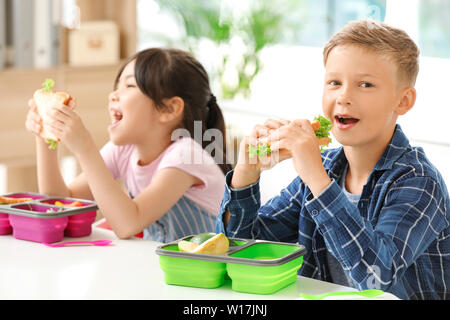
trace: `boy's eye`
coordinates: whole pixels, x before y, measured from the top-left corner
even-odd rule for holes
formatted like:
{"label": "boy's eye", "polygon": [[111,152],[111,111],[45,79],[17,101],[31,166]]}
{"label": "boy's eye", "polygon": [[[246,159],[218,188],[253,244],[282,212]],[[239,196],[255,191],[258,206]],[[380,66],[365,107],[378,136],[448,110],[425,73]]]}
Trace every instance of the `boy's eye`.
{"label": "boy's eye", "polygon": [[374,87],[372,86],[374,85],[368,82],[361,82],[360,86],[364,88]]}
{"label": "boy's eye", "polygon": [[340,82],[335,80],[330,80],[332,81],[328,81],[328,84],[332,86],[335,86],[340,85]]}

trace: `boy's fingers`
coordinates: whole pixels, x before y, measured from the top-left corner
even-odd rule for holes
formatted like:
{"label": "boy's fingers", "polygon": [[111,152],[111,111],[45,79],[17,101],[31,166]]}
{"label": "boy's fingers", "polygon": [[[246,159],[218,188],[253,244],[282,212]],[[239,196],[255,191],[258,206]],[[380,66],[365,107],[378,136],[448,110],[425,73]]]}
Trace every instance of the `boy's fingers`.
{"label": "boy's fingers", "polygon": [[257,140],[258,138],[266,136],[269,134],[269,130],[266,126],[262,125],[255,125],[250,135],[248,136],[251,137]]}
{"label": "boy's fingers", "polygon": [[292,154],[290,150],[285,149],[281,149],[280,151],[279,149],[279,155],[280,161],[286,160],[287,159],[292,158]]}
{"label": "boy's fingers", "polygon": [[245,143],[245,146],[252,145],[256,145],[258,142],[258,138],[254,136],[250,135],[251,136],[246,136],[244,139]]}
{"label": "boy's fingers", "polygon": [[287,147],[286,141],[284,140],[282,140],[272,141],[270,147],[272,152],[280,152],[281,150],[285,150]]}
{"label": "boy's fingers", "polygon": [[290,123],[290,121],[289,120],[281,119],[267,119],[264,123],[263,125],[259,124],[255,125],[252,132],[253,136],[258,137],[265,136],[269,135],[271,131],[278,129],[283,126]]}
{"label": "boy's fingers", "polygon": [[269,119],[264,123],[264,127],[265,126],[270,129],[277,129],[289,123],[289,121],[284,119]]}
{"label": "boy's fingers", "polygon": [[318,138],[318,141],[319,145],[325,145],[325,146],[329,144],[330,142],[330,138],[326,137],[324,138]]}
{"label": "boy's fingers", "polygon": [[297,119],[292,122],[295,126],[296,126],[302,129],[307,132],[312,133],[314,133],[314,130],[312,126],[310,121],[307,119]]}

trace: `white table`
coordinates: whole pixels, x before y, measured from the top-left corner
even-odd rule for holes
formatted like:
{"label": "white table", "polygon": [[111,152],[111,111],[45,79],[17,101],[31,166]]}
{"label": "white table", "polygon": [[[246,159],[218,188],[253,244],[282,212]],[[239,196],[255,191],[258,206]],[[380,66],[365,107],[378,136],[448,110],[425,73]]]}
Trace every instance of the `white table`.
{"label": "white table", "polygon": [[[299,276],[297,282],[271,295],[263,295],[240,293],[231,290],[231,282],[227,280],[222,287],[214,289],[205,289],[166,285],[163,279],[163,273],[159,266],[159,257],[154,251],[160,243],[136,238],[125,240],[119,240],[112,231],[94,227],[91,236],[80,238],[67,238],[63,241],[111,239],[113,243],[106,247],[79,246],[51,248],[39,243],[15,239],[12,235],[0,236],[0,299],[168,299],[238,300],[289,299],[301,299],[300,293],[316,294],[333,291],[355,290],[350,288]],[[385,293],[375,299],[398,299],[393,294]],[[344,299],[365,299],[358,296],[334,297]]]}

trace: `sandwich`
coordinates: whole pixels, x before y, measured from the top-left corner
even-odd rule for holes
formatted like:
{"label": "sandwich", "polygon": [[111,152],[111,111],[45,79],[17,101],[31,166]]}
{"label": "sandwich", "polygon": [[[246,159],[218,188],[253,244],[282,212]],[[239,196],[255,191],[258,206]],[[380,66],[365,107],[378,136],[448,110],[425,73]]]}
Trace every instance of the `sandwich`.
{"label": "sandwich", "polygon": [[12,197],[0,196],[0,205],[9,204],[15,204],[24,202],[31,201],[34,199],[26,197],[22,198],[16,198]]}
{"label": "sandwich", "polygon": [[[328,146],[331,142],[330,133],[332,126],[332,122],[325,117],[320,115],[315,117],[313,122],[311,124],[318,140],[320,148],[320,153],[324,152],[324,147]],[[271,151],[270,146],[270,142],[263,138],[257,145],[249,145],[248,148],[249,157],[251,158],[256,156],[261,157],[268,155],[270,155]]]}
{"label": "sandwich", "polygon": [[50,119],[48,115],[47,116],[47,111],[56,105],[64,104],[68,104],[72,98],[68,93],[62,92],[57,92],[53,91],[54,83],[53,79],[46,79],[43,84],[43,88],[36,90],[33,96],[34,101],[37,107],[37,111],[42,119],[42,130],[39,136],[46,140],[49,145],[49,149],[56,149],[59,139],[50,132],[47,125]]}

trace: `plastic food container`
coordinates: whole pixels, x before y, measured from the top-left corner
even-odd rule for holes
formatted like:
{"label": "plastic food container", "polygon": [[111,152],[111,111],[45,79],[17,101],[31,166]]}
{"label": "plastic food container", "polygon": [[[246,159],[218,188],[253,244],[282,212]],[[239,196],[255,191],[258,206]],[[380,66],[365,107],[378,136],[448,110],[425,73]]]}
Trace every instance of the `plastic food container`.
{"label": "plastic food container", "polygon": [[[92,201],[81,199],[62,197],[50,197],[45,195],[33,193],[12,193],[3,196],[18,198],[32,198],[33,200],[16,204],[0,205],[0,235],[11,234],[18,239],[49,243],[61,241],[64,236],[73,237],[80,237],[89,235],[92,230],[92,224],[95,220],[97,207],[96,203]],[[70,204],[76,201],[80,202],[82,206],[76,207],[71,207],[54,205],[56,201],[66,204]]]}
{"label": "plastic food container", "polygon": [[179,251],[178,242],[182,240],[188,240],[194,236],[190,235],[171,243],[159,246],[156,251],[159,256],[160,266],[164,273],[164,281],[168,284],[204,288],[214,288],[222,286],[227,275],[232,281],[232,290],[240,292],[262,294],[272,294],[295,282],[297,278],[297,272],[301,266],[306,249],[303,245],[286,243],[257,240],[228,238],[238,244],[230,247],[226,254],[221,255],[199,254]]}
{"label": "plastic food container", "polygon": [[[12,227],[10,223],[9,214],[4,212],[2,209],[8,205],[1,205],[0,203],[0,235],[7,235],[13,233]],[[46,197],[46,196],[36,193],[12,193],[8,194],[3,196],[5,196],[13,198],[32,198],[33,200],[42,199]]]}
{"label": "plastic food container", "polygon": [[39,200],[40,203],[54,205],[57,200],[65,205],[68,205],[78,200],[82,205],[81,207],[73,207],[70,209],[77,208],[83,208],[82,212],[68,216],[68,222],[67,226],[64,231],[64,235],[70,237],[81,237],[89,235],[92,231],[91,226],[95,220],[96,216],[96,211],[98,208],[95,202],[80,199],[66,198],[52,197]]}

